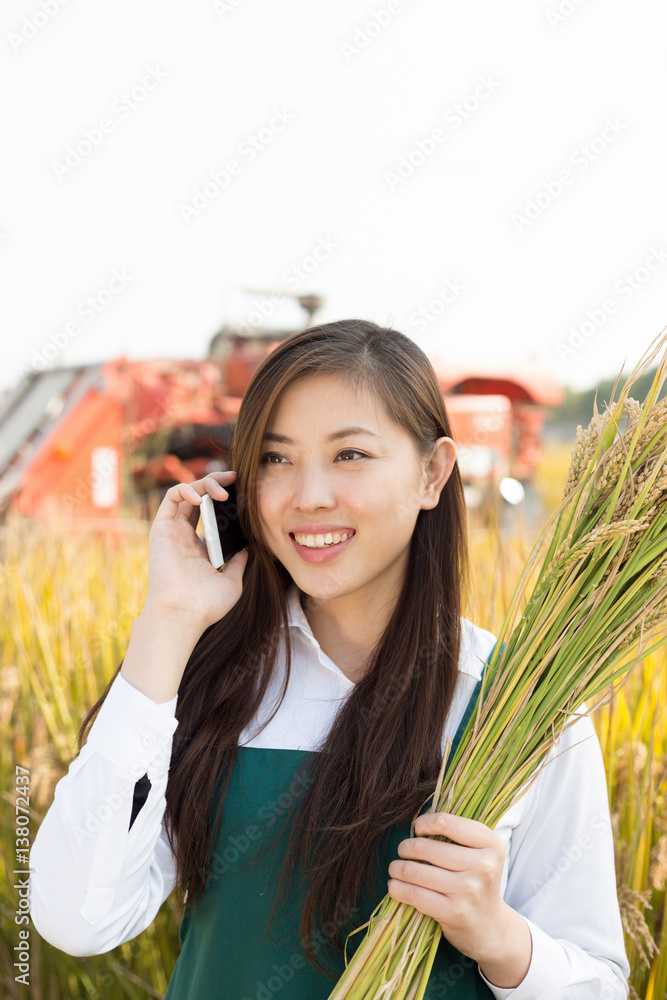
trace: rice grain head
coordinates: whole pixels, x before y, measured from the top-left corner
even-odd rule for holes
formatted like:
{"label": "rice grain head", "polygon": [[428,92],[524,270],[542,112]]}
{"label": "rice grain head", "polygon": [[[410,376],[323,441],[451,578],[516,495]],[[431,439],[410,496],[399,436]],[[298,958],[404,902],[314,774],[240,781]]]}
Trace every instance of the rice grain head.
{"label": "rice grain head", "polygon": [[660,892],[664,892],[667,885],[667,834],[663,834],[659,839],[652,849],[650,855],[649,882],[652,888]]}

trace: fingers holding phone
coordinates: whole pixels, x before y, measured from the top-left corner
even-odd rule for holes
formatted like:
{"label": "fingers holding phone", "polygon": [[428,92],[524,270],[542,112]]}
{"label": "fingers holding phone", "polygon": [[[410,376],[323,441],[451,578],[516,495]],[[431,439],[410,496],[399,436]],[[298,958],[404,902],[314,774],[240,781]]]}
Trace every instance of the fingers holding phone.
{"label": "fingers holding phone", "polygon": [[157,514],[167,518],[186,518],[192,526],[196,528],[200,517],[199,510],[203,498],[212,496],[219,500],[226,500],[229,495],[229,488],[236,474],[232,469],[224,472],[213,472],[199,480],[189,483],[180,483],[169,488],[166,492]]}
{"label": "fingers holding phone", "polygon": [[[238,522],[236,503],[231,504],[229,494],[236,472],[229,470],[210,474],[190,484],[180,483],[168,489],[160,505],[149,534],[148,604],[171,612],[188,621],[195,622],[204,629],[224,616],[238,600],[242,592],[242,578],[247,559],[246,540],[241,536],[233,550],[225,536]],[[225,556],[218,566],[214,566],[208,553],[208,545],[195,531],[204,501],[207,508],[214,504],[220,504],[220,520],[223,530],[222,541],[218,532],[218,544]],[[209,529],[209,542],[215,547],[215,533]],[[219,554],[214,547],[215,562]],[[223,566],[225,572],[215,572]]]}

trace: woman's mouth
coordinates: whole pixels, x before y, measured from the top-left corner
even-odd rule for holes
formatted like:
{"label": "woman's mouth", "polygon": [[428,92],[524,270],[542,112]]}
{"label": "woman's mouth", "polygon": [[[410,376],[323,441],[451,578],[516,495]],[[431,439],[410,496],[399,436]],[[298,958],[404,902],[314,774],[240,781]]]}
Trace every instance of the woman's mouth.
{"label": "woman's mouth", "polygon": [[[322,535],[303,535],[299,533],[302,542],[298,541],[294,533],[290,533],[290,537],[297,552],[304,560],[310,563],[319,563],[326,562],[334,558],[349,546],[356,533],[344,533],[329,533]],[[307,541],[311,544],[302,544]]]}

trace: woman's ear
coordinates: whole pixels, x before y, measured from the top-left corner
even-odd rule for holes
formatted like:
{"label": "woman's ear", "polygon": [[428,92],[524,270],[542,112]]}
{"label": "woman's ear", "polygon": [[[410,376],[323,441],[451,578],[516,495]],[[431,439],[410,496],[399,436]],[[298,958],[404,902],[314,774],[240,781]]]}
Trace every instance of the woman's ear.
{"label": "woman's ear", "polygon": [[439,437],[435,443],[432,454],[423,472],[423,493],[421,509],[431,509],[437,506],[441,492],[454,467],[457,456],[457,448],[455,442],[449,437]]}

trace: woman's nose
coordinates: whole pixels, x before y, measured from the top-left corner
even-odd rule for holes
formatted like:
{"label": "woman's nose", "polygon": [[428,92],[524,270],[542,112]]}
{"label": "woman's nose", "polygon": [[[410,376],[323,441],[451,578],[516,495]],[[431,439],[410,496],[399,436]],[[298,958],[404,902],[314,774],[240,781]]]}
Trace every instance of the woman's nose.
{"label": "woman's nose", "polygon": [[332,485],[328,476],[323,473],[312,470],[297,474],[293,483],[293,489],[291,502],[293,507],[300,510],[334,506],[336,501]]}

